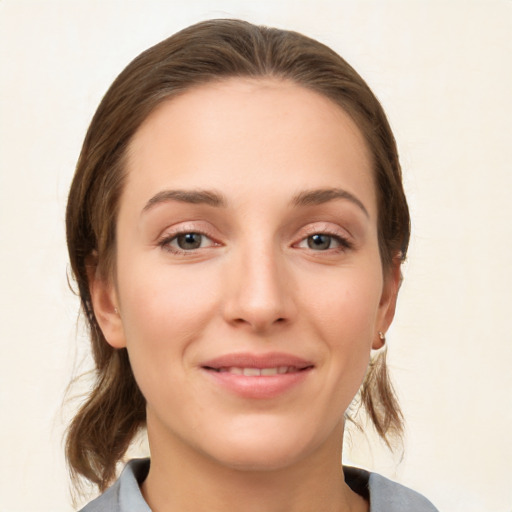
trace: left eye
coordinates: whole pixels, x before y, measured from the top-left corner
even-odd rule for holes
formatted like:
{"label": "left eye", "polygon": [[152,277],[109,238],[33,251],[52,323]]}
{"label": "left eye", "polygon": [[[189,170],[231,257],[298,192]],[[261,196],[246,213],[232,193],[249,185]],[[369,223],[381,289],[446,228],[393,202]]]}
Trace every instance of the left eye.
{"label": "left eye", "polygon": [[317,251],[322,251],[342,246],[343,242],[340,238],[335,236],[326,234],[318,233],[309,236],[303,240],[297,246],[303,248],[308,248]]}

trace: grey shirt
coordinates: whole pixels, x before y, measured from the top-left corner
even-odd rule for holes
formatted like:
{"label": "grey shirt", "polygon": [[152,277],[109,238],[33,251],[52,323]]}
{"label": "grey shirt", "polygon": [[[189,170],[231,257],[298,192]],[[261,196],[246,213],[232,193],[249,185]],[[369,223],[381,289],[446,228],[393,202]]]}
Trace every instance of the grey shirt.
{"label": "grey shirt", "polygon": [[[426,498],[416,492],[375,473],[370,473],[361,469],[349,467],[344,467],[345,480],[354,491],[368,499],[370,504],[370,512],[439,512]],[[150,463],[149,459],[134,459],[129,462],[114,485],[103,494],[84,507],[80,512],[152,512],[144,499],[140,490],[140,485],[147,476]]]}

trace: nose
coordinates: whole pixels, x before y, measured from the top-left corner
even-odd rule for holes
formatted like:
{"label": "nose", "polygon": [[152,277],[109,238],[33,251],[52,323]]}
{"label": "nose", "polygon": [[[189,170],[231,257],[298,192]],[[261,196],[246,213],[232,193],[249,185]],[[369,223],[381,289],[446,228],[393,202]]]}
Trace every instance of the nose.
{"label": "nose", "polygon": [[296,310],[293,294],[293,281],[287,270],[284,256],[275,253],[279,251],[268,248],[261,250],[249,250],[242,252],[230,263],[229,276],[224,304],[224,316],[226,321],[232,325],[249,329],[256,333],[267,333],[275,327],[292,321]]}

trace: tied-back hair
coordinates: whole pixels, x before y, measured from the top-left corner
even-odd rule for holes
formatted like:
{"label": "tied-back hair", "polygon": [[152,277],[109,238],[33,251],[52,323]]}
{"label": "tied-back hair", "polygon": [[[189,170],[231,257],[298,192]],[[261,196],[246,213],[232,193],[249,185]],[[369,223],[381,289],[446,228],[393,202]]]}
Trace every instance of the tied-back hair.
{"label": "tied-back hair", "polygon": [[[87,132],[69,194],[66,216],[67,240],[72,272],[77,284],[82,310],[87,321],[95,366],[95,383],[70,424],[67,435],[66,453],[73,479],[84,476],[103,491],[115,477],[116,467],[136,434],[146,423],[145,401],[134,379],[126,349],[114,349],[105,340],[93,311],[88,278],[95,273],[112,280],[115,272],[116,222],[125,176],[124,162],[130,141],[141,124],[159,104],[200,85],[232,78],[270,78],[295,83],[330,99],[350,115],[363,135],[373,160],[374,183],[377,192],[379,248],[384,272],[389,271],[394,261],[405,259],[410,233],[409,213],[404,193],[395,140],[381,105],[364,81],[347,62],[325,45],[295,32],[257,26],[238,20],[210,20],[187,28],[143,52],[124,69],[106,93],[95,114]],[[384,349],[371,361],[359,397],[378,433],[387,444],[402,432],[402,415],[387,373]]]}

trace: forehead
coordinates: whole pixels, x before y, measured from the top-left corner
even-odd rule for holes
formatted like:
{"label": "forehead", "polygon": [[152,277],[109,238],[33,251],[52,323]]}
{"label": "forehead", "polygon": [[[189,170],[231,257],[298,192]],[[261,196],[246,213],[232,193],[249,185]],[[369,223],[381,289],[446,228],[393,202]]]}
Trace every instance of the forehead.
{"label": "forehead", "polygon": [[138,129],[129,147],[127,163],[128,185],[140,192],[154,193],[168,181],[183,188],[204,187],[224,189],[227,185],[242,190],[244,186],[275,187],[279,180],[284,189],[292,179],[294,188],[330,187],[334,186],[366,188],[372,197],[370,202],[374,203],[371,158],[364,137],[352,119],[342,108],[326,97],[289,81],[273,79],[243,79],[237,78],[197,86],[180,95],[164,101],[153,111]]}
{"label": "forehead", "polygon": [[229,78],[192,87],[184,92],[163,101],[155,108],[139,127],[132,142],[132,149],[149,136],[153,137],[158,130],[162,132],[177,125],[184,135],[193,129],[193,135],[199,137],[210,129],[209,135],[215,133],[221,123],[239,123],[237,131],[242,135],[257,123],[278,122],[283,133],[287,126],[292,127],[295,121],[302,121],[300,128],[306,136],[315,131],[323,136],[323,131],[331,129],[335,132],[343,132],[345,138],[348,132],[366,150],[364,137],[355,123],[342,107],[329,98],[289,80],[273,78]]}

